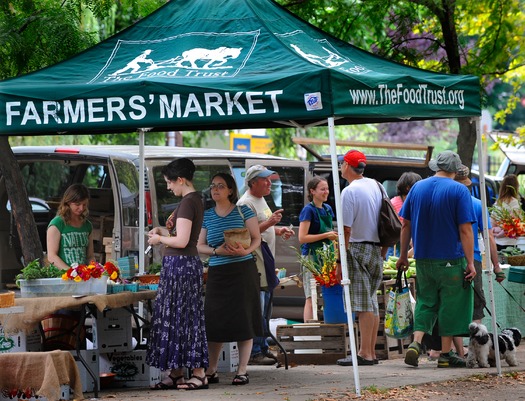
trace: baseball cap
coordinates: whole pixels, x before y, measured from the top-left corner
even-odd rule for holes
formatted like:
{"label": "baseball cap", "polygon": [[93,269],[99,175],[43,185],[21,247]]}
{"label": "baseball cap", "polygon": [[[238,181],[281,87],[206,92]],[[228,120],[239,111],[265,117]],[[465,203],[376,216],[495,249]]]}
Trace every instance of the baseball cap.
{"label": "baseball cap", "polygon": [[[341,162],[346,161],[350,166],[354,168],[365,167],[366,165],[366,156],[361,152],[357,150],[350,150],[343,156],[339,156],[337,161]],[[360,166],[360,162],[361,163],[365,164]]]}
{"label": "baseball cap", "polygon": [[444,172],[454,173],[458,172],[462,164],[461,160],[458,154],[454,152],[450,151],[443,151],[438,155],[436,159],[431,160],[429,163],[429,168],[434,171],[446,171]]}
{"label": "baseball cap", "polygon": [[252,165],[246,172],[245,177],[245,181],[248,182],[255,178],[261,177],[262,178],[266,178],[270,176],[276,172],[271,170],[270,170],[265,167],[261,165]]}
{"label": "baseball cap", "polygon": [[455,181],[467,186],[470,186],[472,183],[469,177],[468,177],[470,172],[469,168],[465,165],[461,165],[458,171],[456,172]]}

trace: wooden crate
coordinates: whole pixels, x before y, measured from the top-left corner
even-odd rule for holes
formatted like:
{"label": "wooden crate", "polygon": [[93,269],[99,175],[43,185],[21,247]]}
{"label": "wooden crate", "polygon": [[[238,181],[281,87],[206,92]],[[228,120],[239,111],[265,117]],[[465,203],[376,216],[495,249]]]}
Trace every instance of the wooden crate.
{"label": "wooden crate", "polygon": [[[316,364],[320,365],[335,364],[338,359],[346,357],[347,353],[347,325],[343,324],[325,324],[307,323],[293,325],[277,326],[276,331],[276,337],[286,351],[288,356],[289,363],[302,364]],[[279,358],[280,362],[284,362],[284,355],[279,354]]]}

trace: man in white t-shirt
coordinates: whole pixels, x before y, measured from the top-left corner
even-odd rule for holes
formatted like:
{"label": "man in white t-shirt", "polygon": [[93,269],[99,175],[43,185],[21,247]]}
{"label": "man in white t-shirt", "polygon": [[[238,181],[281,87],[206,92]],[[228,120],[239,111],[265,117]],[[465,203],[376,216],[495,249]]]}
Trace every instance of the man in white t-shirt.
{"label": "man in white t-shirt", "polygon": [[[341,175],[350,183],[342,190],[341,197],[345,242],[347,252],[348,276],[350,280],[350,296],[352,307],[358,317],[359,328],[361,335],[360,347],[357,354],[358,365],[373,365],[378,363],[375,351],[380,318],[378,305],[377,292],[381,284],[383,275],[383,256],[387,248],[382,249],[379,243],[378,230],[378,219],[383,193],[378,182],[374,180],[363,176],[366,165],[366,156],[358,150],[351,150],[340,158],[341,168]],[[346,365],[351,365],[352,361],[348,359],[339,360],[337,364]]]}
{"label": "man in white t-shirt", "polygon": [[[280,236],[284,239],[288,239],[290,236],[295,235],[294,231],[286,227],[279,227],[275,225],[281,221],[283,209],[278,209],[272,213],[264,197],[270,194],[272,184],[270,178],[275,172],[261,165],[253,165],[246,171],[245,180],[248,189],[239,200],[237,204],[249,206],[256,214],[259,224],[262,240],[267,243],[275,258],[275,246],[276,236]],[[249,365],[270,365],[276,363],[277,359],[275,355],[269,351],[268,343],[264,337],[254,339]],[[269,305],[270,293],[268,290],[265,269],[259,272],[261,283],[261,307],[263,315],[263,325],[267,328],[266,315]]]}

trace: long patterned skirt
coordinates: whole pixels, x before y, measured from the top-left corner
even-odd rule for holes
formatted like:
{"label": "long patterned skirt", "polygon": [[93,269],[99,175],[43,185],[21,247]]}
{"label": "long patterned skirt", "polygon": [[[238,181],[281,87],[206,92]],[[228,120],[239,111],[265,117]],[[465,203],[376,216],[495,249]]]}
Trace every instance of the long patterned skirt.
{"label": "long patterned skirt", "polygon": [[206,368],[209,364],[202,295],[203,279],[203,266],[198,256],[164,256],[158,291],[154,306],[146,364],[163,370],[174,369],[183,367],[192,368]]}

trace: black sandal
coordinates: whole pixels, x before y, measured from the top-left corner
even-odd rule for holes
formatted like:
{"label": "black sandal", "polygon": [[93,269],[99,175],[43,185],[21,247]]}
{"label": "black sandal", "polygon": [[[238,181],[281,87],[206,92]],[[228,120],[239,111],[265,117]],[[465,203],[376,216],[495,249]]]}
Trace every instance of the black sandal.
{"label": "black sandal", "polygon": [[212,373],[214,374],[206,374],[206,378],[207,378],[209,384],[214,384],[219,383],[219,376],[217,372]]}
{"label": "black sandal", "polygon": [[[194,379],[199,380],[201,384],[200,385],[189,381],[184,382],[186,383],[181,384],[176,387],[179,390],[193,390],[208,389],[209,387],[208,383],[206,379],[206,376],[202,377],[199,377],[194,375],[188,380]],[[187,386],[185,387],[180,387],[182,386]]]}
{"label": "black sandal", "polygon": [[245,385],[249,383],[249,378],[247,373],[241,375],[237,374],[234,378],[232,382],[232,385]]}
{"label": "black sandal", "polygon": [[[184,376],[182,375],[175,377],[173,377],[170,375],[167,376],[172,380],[172,384],[170,385],[163,382],[162,381],[157,383],[150,389],[155,390],[164,390],[177,389],[178,385],[180,385],[176,383],[181,379],[184,379]],[[182,385],[182,384],[183,383],[179,384]]]}

